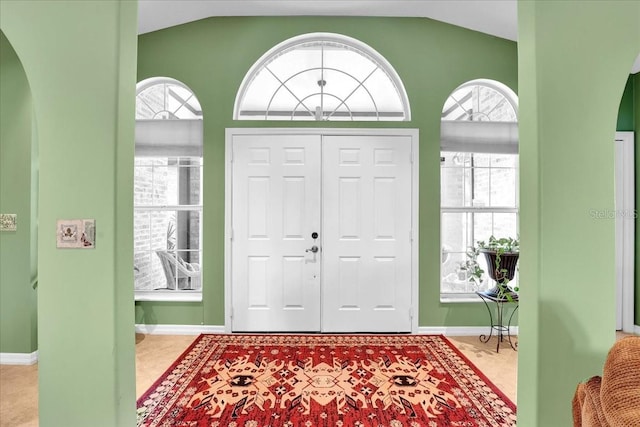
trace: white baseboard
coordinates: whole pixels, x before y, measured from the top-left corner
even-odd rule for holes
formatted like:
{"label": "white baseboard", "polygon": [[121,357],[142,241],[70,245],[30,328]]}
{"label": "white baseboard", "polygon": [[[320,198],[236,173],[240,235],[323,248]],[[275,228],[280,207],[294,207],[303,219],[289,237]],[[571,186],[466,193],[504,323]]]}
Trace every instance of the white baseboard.
{"label": "white baseboard", "polygon": [[146,324],[136,324],[135,329],[136,333],[155,335],[198,335],[202,333],[219,334],[225,333],[225,327],[221,325],[182,325]]}
{"label": "white baseboard", "polygon": [[30,353],[0,353],[0,365],[32,365],[38,362],[38,351]]}
{"label": "white baseboard", "polygon": [[[434,335],[441,334],[447,336],[472,336],[485,334],[489,331],[489,326],[449,327],[418,327],[418,334],[423,334]],[[511,335],[518,335],[518,326],[511,326],[510,331]]]}
{"label": "white baseboard", "polygon": [[640,327],[639,325],[635,325],[635,333],[636,335],[640,335]]}
{"label": "white baseboard", "polygon": [[[221,325],[167,325],[157,324],[159,325],[136,324],[135,329],[136,333],[156,335],[198,335],[202,333],[215,333],[220,334],[225,333],[225,327]],[[446,336],[471,336],[485,334],[488,330],[488,326],[475,326],[473,327],[418,327],[418,334],[442,334]],[[510,330],[512,335],[518,335],[518,326],[512,326]]]}

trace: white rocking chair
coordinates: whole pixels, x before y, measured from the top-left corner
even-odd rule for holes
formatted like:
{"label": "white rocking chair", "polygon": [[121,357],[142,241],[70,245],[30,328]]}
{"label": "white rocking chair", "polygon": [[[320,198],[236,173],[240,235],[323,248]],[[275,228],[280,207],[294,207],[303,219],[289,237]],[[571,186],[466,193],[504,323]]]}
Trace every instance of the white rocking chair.
{"label": "white rocking chair", "polygon": [[188,263],[171,252],[163,251],[156,251],[162,265],[166,277],[167,289],[175,290],[177,284],[177,288],[181,290],[199,290],[201,287],[201,276],[200,265],[197,263]]}

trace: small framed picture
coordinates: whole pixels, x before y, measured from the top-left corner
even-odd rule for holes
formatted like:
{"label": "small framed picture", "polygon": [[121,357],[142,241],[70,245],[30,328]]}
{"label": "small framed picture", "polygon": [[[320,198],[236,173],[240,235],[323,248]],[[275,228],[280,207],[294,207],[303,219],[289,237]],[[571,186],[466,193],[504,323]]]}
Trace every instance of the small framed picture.
{"label": "small framed picture", "polygon": [[95,227],[95,219],[72,219],[70,220],[57,220],[57,248],[91,249],[95,247],[95,238],[96,234]]}
{"label": "small framed picture", "polygon": [[17,214],[0,214],[0,231],[17,231]]}

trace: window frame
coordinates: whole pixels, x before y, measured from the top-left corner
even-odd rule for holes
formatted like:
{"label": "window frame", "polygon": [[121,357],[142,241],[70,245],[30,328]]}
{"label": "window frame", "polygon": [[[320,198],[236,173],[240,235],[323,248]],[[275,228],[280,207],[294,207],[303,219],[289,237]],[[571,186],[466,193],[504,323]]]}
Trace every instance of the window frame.
{"label": "window frame", "polygon": [[[483,302],[474,292],[460,292],[444,291],[443,262],[444,249],[443,242],[443,215],[450,213],[468,214],[472,219],[466,219],[467,225],[467,234],[474,235],[474,215],[478,213],[503,214],[515,214],[516,234],[519,234],[519,215],[520,211],[519,196],[520,163],[518,153],[500,152],[500,148],[486,151],[482,145],[483,141],[474,142],[481,150],[474,151],[464,150],[457,151],[449,150],[443,150],[441,145],[440,156],[442,160],[447,153],[463,152],[474,154],[511,154],[515,155],[515,163],[513,167],[515,171],[515,201],[514,206],[448,206],[442,204],[442,172],[443,168],[441,160],[440,173],[440,238],[439,285],[440,303]],[[481,86],[486,86],[502,95],[513,109],[517,120],[518,114],[518,104],[517,95],[509,88],[500,82],[484,79],[478,79],[461,84],[452,92],[443,105],[443,112],[449,98],[459,90],[466,87]],[[483,121],[474,123],[497,123],[512,124],[512,122]],[[507,144],[497,144],[507,150],[514,148]],[[459,121],[469,123],[465,120],[441,120],[452,122]],[[472,175],[477,166],[470,166]],[[500,126],[491,125],[494,129],[501,130]],[[464,143],[473,147],[473,141]],[[491,279],[487,278],[488,283],[491,284]],[[477,114],[472,112],[470,116]],[[473,135],[467,138],[473,139]],[[441,132],[441,139],[444,137]],[[456,251],[450,253],[460,253]]]}
{"label": "window frame", "polygon": [[[196,302],[202,301],[203,285],[203,274],[202,270],[203,254],[203,182],[204,160],[202,154],[202,132],[198,134],[200,149],[195,151],[193,142],[188,142],[181,151],[180,145],[167,145],[165,141],[159,142],[157,147],[160,153],[149,153],[141,154],[139,149],[140,139],[146,147],[154,135],[165,134],[168,126],[173,123],[177,124],[175,135],[194,127],[185,122],[200,122],[200,129],[203,118],[201,108],[197,118],[163,118],[158,115],[165,109],[155,113],[154,118],[138,118],[136,107],[136,150],[134,168],[151,168],[151,192],[155,191],[154,175],[156,167],[176,167],[176,182],[178,194],[177,204],[155,203],[153,197],[150,203],[138,204],[134,201],[134,219],[138,213],[167,212],[197,212],[199,218],[198,231],[198,249],[184,248],[167,249],[167,252],[178,254],[187,252],[198,253],[198,259],[200,275],[200,285],[198,289],[178,289],[176,278],[176,289],[137,289],[134,279],[134,301]],[[181,204],[182,178],[181,168],[198,168],[198,186],[198,204]],[[136,105],[140,100],[139,95],[152,86],[169,84],[179,86],[189,91],[191,95],[185,100],[183,104],[193,97],[200,109],[200,104],[194,92],[185,84],[177,80],[165,77],[154,77],[138,82],[136,89]],[[150,260],[156,251],[161,249],[155,248],[150,240],[146,249],[141,250],[134,248],[134,256],[141,253],[148,255]],[[154,165],[152,161],[145,165],[138,165],[139,159],[166,159],[166,165]],[[154,122],[161,126],[157,132],[148,132],[149,126],[153,127]],[[139,132],[138,124],[145,125],[144,132]],[[145,240],[153,237],[151,227],[148,232],[149,236]],[[136,185],[136,172],[132,183]],[[171,159],[175,159],[175,165],[171,165]],[[190,164],[181,164],[187,160]],[[186,123],[191,128],[183,126]],[[134,234],[134,243],[136,238]]]}
{"label": "window frame", "polygon": [[[467,235],[474,235],[474,229],[475,227],[473,217],[476,214],[515,214],[516,230],[519,230],[519,214],[520,210],[519,203],[519,186],[517,185],[519,181],[519,160],[516,156],[516,165],[512,168],[516,171],[515,204],[513,207],[509,206],[443,206],[441,203],[440,210],[440,223],[443,224],[443,214],[454,213],[469,214],[472,218],[467,220]],[[440,302],[481,302],[481,299],[473,292],[447,292],[443,291],[442,260],[440,266]],[[444,254],[442,243],[442,227],[441,228],[441,253]],[[490,284],[491,279],[486,278]],[[459,253],[456,251],[449,253]]]}

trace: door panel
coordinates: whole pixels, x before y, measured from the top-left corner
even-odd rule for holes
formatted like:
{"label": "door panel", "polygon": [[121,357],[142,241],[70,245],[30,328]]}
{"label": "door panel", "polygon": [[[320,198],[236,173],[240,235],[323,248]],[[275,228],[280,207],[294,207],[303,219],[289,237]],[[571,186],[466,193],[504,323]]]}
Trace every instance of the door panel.
{"label": "door panel", "polygon": [[323,308],[322,330],[328,332],[396,332],[411,331],[411,196],[412,192],[411,169],[411,138],[402,136],[323,136],[323,284],[322,288]]}
{"label": "door panel", "polygon": [[[412,274],[412,191],[411,136],[234,135],[232,143],[232,270],[231,275],[232,331],[302,332],[307,331],[340,332],[411,332]],[[307,252],[314,244],[320,248],[317,253]],[[314,231],[320,234],[316,241],[310,236]]]}
{"label": "door panel", "polygon": [[232,213],[233,217],[232,246],[232,331],[320,331],[320,254],[304,252],[314,244],[310,234],[320,229],[320,136],[270,135],[234,136],[232,147]]}
{"label": "door panel", "polygon": [[616,329],[628,332],[634,332],[634,267],[634,226],[636,218],[634,191],[634,132],[616,132],[615,145],[615,240],[616,246],[615,250],[616,268],[616,298],[617,304]]}

